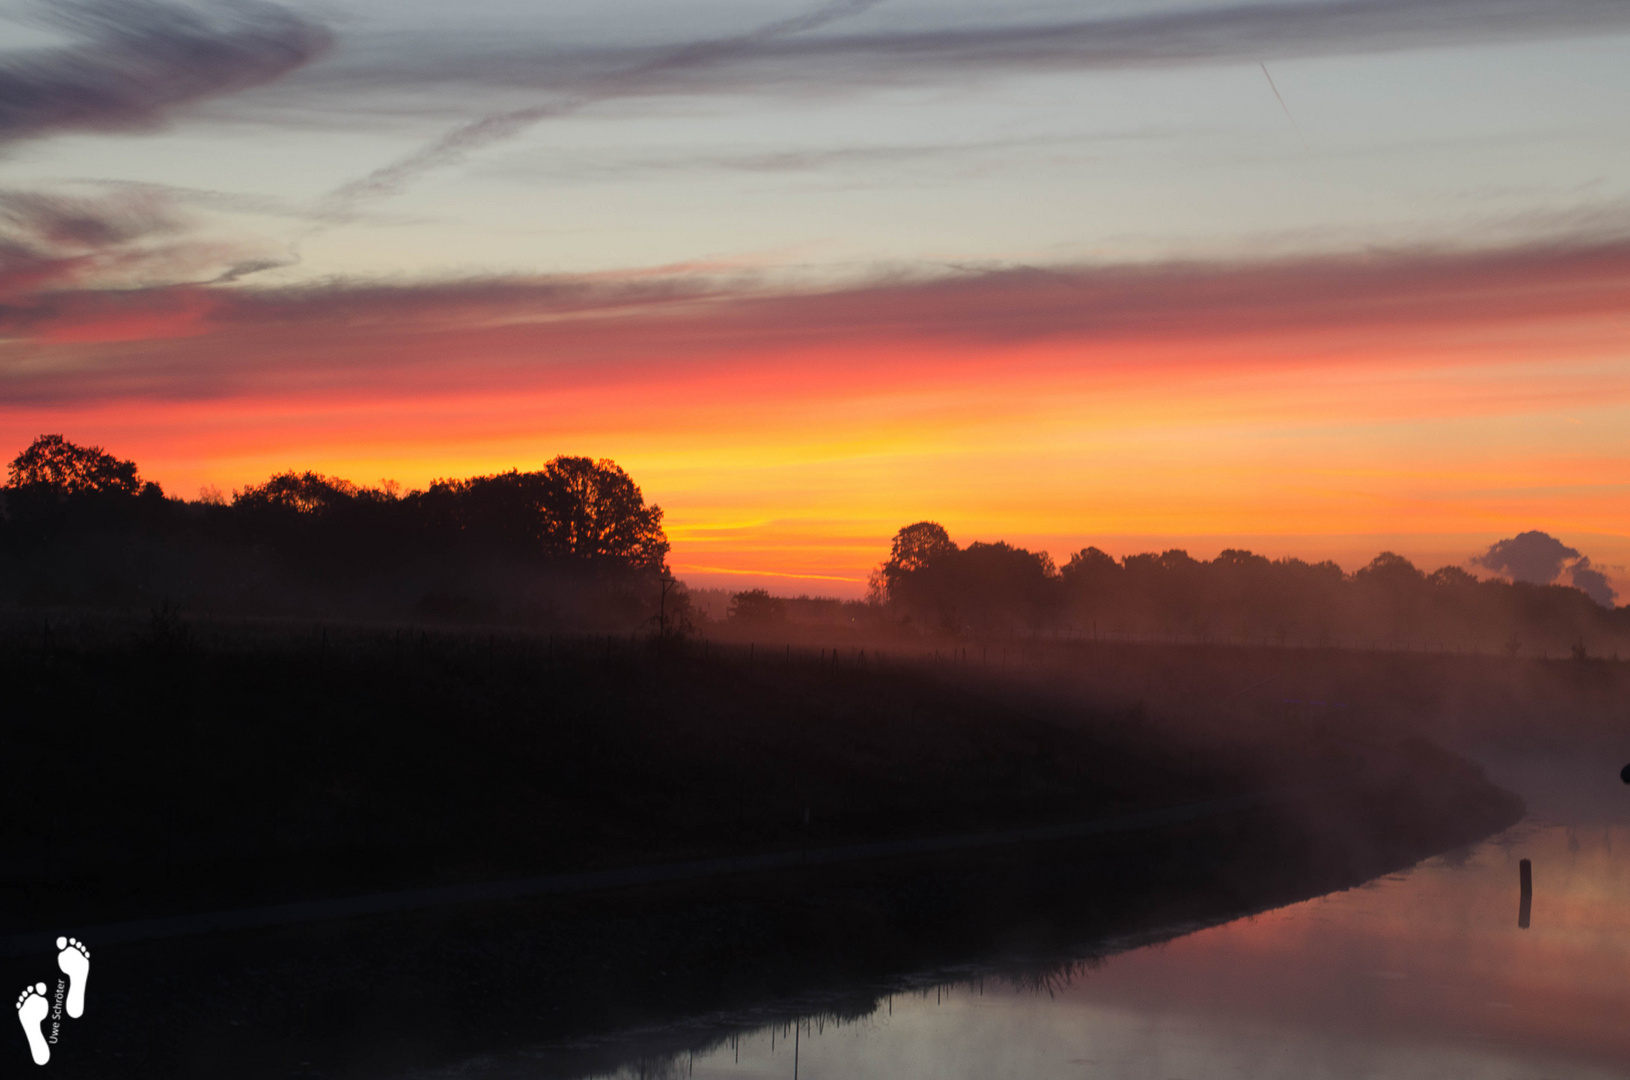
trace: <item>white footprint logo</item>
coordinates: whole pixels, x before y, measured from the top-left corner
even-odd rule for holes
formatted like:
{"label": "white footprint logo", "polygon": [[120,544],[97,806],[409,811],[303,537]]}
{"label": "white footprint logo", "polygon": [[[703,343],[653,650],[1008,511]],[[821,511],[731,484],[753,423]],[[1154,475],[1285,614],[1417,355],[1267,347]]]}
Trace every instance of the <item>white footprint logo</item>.
{"label": "white footprint logo", "polygon": [[70,1018],[80,1018],[84,1010],[85,992],[89,966],[89,953],[87,948],[75,938],[58,937],[55,942],[59,950],[58,961],[59,969],[71,979],[64,1009]]}
{"label": "white footprint logo", "polygon": [[19,996],[16,1006],[19,1019],[27,1038],[34,1062],[43,1066],[50,1060],[50,1049],[41,1029],[41,1023],[48,1014],[50,1006],[45,996],[47,986],[42,982],[24,990]]}

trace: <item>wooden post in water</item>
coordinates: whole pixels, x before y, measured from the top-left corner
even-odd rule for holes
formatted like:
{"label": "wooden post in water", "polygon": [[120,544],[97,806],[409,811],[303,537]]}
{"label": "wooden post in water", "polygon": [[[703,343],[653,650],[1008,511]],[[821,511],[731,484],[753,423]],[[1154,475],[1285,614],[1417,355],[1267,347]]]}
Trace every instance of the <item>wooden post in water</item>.
{"label": "wooden post in water", "polygon": [[1520,902],[1518,924],[1519,929],[1529,929],[1530,923],[1532,892],[1532,876],[1531,861],[1527,859],[1521,859],[1519,865],[1520,891]]}

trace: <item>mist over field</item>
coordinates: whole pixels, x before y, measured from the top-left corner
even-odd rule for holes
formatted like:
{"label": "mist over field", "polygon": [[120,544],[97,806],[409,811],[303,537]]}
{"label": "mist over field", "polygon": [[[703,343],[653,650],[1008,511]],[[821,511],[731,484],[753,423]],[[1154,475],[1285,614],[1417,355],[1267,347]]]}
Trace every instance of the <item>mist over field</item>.
{"label": "mist over field", "polygon": [[1630,1071],[1630,603],[1630,369],[1624,362],[1630,277],[1630,9],[1620,0],[1139,0],[1138,4],[968,0],[0,0],[0,914],[0,971],[17,994],[0,1067],[109,1080],[610,1080],[871,1076],[902,1080],[1562,1078],[1604,1080]]}

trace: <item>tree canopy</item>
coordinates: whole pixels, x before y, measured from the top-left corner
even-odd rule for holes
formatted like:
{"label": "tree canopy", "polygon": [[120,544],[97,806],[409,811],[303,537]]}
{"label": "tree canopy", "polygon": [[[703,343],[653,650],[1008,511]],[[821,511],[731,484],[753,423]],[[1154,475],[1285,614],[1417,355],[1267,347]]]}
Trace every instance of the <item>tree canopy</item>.
{"label": "tree canopy", "polygon": [[638,485],[614,461],[561,456],[535,471],[512,470],[492,475],[434,481],[426,490],[400,494],[386,487],[366,487],[313,472],[287,472],[236,492],[231,505],[239,512],[275,524],[330,533],[337,542],[343,530],[355,536],[381,528],[394,536],[368,536],[369,543],[457,543],[529,558],[654,570],[663,567],[669,546],[661,526],[662,508],[646,505]]}
{"label": "tree canopy", "polygon": [[662,508],[645,505],[641,491],[629,475],[611,460],[561,456],[535,472],[509,472],[461,480],[437,480],[426,492],[409,496],[423,503],[431,517],[452,523],[459,530],[503,539],[508,544],[526,546],[545,556],[594,562],[613,562],[639,568],[661,568],[670,549],[661,525]]}
{"label": "tree canopy", "polygon": [[33,595],[53,603],[153,603],[158,596],[180,597],[221,610],[293,610],[321,606],[384,616],[412,609],[440,617],[475,617],[522,609],[539,613],[617,609],[617,620],[638,620],[648,597],[654,613],[666,599],[657,588],[669,549],[660,507],[647,504],[636,482],[612,460],[561,455],[534,470],[434,481],[423,490],[403,491],[390,481],[371,486],[309,470],[288,470],[236,491],[229,504],[217,495],[193,502],[165,498],[156,485],[141,483],[136,463],[44,435],[13,460],[0,499],[0,598]]}
{"label": "tree canopy", "polygon": [[93,494],[102,495],[136,495],[143,489],[135,461],[117,459],[98,446],[83,447],[68,441],[60,434],[41,435],[10,462],[7,472],[7,487],[66,496]]}
{"label": "tree canopy", "polygon": [[773,596],[765,589],[757,588],[732,594],[728,612],[728,620],[746,625],[764,626],[786,622],[787,617],[786,603],[783,599]]}

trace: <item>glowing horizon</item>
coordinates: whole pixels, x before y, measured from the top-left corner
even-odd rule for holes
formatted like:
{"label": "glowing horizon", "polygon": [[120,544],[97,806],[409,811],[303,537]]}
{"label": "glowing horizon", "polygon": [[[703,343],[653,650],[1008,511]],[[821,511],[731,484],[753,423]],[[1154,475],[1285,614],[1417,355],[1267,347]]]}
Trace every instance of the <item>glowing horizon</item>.
{"label": "glowing horizon", "polygon": [[[1403,551],[1460,563],[1495,540],[1531,528],[1597,538],[1593,559],[1622,581],[1630,524],[1625,452],[1602,454],[1630,407],[1616,292],[1630,281],[1630,250],[1587,248],[1231,266],[1139,270],[1135,286],[1113,269],[1083,270],[1065,290],[1002,274],[791,295],[721,294],[641,302],[615,295],[599,310],[549,317],[546,286],[420,296],[326,293],[271,298],[285,308],[316,307],[326,325],[291,342],[271,337],[251,298],[163,336],[145,328],[133,347],[164,352],[165,365],[141,367],[146,386],[117,385],[132,342],[92,332],[61,340],[47,323],[34,343],[36,404],[0,408],[0,429],[19,447],[47,424],[136,459],[149,477],[184,495],[208,485],[229,491],[290,467],[415,488],[437,478],[533,467],[561,452],[616,459],[666,511],[676,571],[703,579],[808,582],[853,596],[901,524],[938,519],[962,539],[1002,539],[1050,550],[1059,561],[1088,542],[1110,550],[1116,537],[1215,551],[1257,536],[1269,554],[1364,563],[1358,536],[1397,537]],[[1287,296],[1286,280],[1323,276],[1346,297],[1332,306],[1321,288]],[[319,385],[284,387],[293,351]],[[1533,286],[1519,271],[1538,259],[1546,272]],[[404,305],[416,311],[405,327],[392,321]]]}
{"label": "glowing horizon", "polygon": [[[984,11],[928,0],[810,6],[725,0],[702,11],[628,0],[534,8],[479,0],[456,17],[420,4],[177,8],[161,3],[58,21],[0,6],[13,48],[0,68],[38,91],[0,119],[0,440],[13,453],[42,432],[109,448],[177,495],[240,487],[289,468],[410,487],[578,454],[615,459],[665,511],[676,570],[694,580],[857,595],[900,525],[937,519],[960,541],[1001,539],[1050,552],[1234,547],[1360,566],[1385,546],[1427,564],[1460,563],[1496,540],[1538,528],[1573,543],[1630,597],[1630,149],[1620,130],[1630,91],[1622,56],[1630,15],[1594,0],[1498,4],[1468,20],[1459,0],[1252,5],[1063,11],[1039,0]],[[160,63],[130,42],[167,42]]]}

